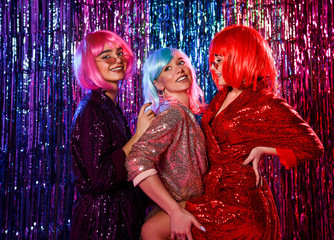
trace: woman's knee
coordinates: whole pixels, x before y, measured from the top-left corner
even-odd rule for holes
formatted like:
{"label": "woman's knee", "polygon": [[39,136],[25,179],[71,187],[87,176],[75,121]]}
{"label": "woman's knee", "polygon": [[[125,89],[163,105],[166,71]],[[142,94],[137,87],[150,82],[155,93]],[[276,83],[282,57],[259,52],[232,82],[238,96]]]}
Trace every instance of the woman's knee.
{"label": "woman's knee", "polygon": [[142,227],[141,232],[141,234],[142,240],[161,240],[170,239],[170,233],[169,218],[167,214],[163,212],[160,212],[155,215],[147,220]]}
{"label": "woman's knee", "polygon": [[151,235],[150,232],[150,227],[149,229],[148,224],[145,223],[142,227],[141,230],[141,234],[142,240],[146,240],[150,239],[149,236]]}

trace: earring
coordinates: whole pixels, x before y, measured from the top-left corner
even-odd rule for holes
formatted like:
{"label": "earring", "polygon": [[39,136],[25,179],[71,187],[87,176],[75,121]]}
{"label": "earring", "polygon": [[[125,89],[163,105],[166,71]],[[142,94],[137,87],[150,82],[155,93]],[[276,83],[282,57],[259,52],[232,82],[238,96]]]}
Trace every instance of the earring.
{"label": "earring", "polygon": [[165,88],[164,88],[161,90],[157,88],[156,89],[156,90],[158,94],[158,96],[164,98],[165,100]]}
{"label": "earring", "polygon": [[166,96],[165,91],[165,86],[162,91],[162,95],[165,100],[165,94]]}

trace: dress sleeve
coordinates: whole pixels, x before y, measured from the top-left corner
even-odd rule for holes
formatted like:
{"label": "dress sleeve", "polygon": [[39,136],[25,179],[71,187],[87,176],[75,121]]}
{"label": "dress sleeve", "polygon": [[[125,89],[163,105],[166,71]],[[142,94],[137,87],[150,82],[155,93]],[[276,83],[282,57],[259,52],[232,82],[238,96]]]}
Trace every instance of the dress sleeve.
{"label": "dress sleeve", "polygon": [[159,114],[153,121],[149,128],[133,146],[131,152],[127,158],[125,166],[128,171],[128,180],[131,181],[140,174],[150,169],[155,169],[159,172],[157,168],[160,161],[164,156],[164,154],[168,147],[173,141],[173,139],[177,139],[176,136],[180,134],[182,125],[184,120],[179,110],[175,108],[171,107],[164,111]]}
{"label": "dress sleeve", "polygon": [[301,162],[318,159],[323,153],[323,146],[313,129],[303,120],[295,110],[282,99],[276,98],[272,107],[272,114],[271,119],[274,119],[271,126],[273,135],[271,139],[277,151],[281,161],[287,168],[290,168]]}
{"label": "dress sleeve", "polygon": [[143,172],[142,172],[136,176],[133,180],[133,185],[136,186],[142,182],[144,180],[149,177],[154,175],[158,173],[156,169],[151,169],[147,170]]}
{"label": "dress sleeve", "polygon": [[72,159],[74,164],[73,168],[80,185],[90,188],[94,191],[104,191],[116,188],[118,183],[126,180],[126,170],[124,165],[126,156],[121,146],[115,148],[111,145],[116,141],[115,136],[111,136],[109,128],[118,127],[109,122],[99,111],[96,107],[88,107],[87,109],[79,114],[75,121],[71,136],[71,145]]}
{"label": "dress sleeve", "polygon": [[298,164],[297,159],[297,158],[293,151],[289,149],[284,149],[276,148],[277,154],[278,152],[278,157],[279,157],[282,164],[285,165],[286,168],[289,169]]}

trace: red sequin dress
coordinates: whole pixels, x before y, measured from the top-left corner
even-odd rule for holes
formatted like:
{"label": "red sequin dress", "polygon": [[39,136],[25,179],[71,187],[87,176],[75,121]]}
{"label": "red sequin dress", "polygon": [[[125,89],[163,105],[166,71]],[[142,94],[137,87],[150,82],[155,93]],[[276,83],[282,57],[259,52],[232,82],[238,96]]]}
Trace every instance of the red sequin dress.
{"label": "red sequin dress", "polygon": [[252,166],[243,166],[242,164],[254,147],[263,146],[276,148],[282,163],[289,168],[301,161],[314,160],[320,157],[323,152],[323,146],[314,132],[304,120],[282,99],[276,97],[266,89],[260,88],[255,91],[250,87],[245,90],[221,112],[217,114],[229,90],[225,89],[217,94],[202,117],[202,127],[206,136],[208,149],[208,156],[210,164],[210,168],[204,179],[205,192],[202,196],[189,200],[186,205],[186,209],[192,213],[201,223],[207,231],[203,232],[193,227],[193,233],[194,239],[280,239],[279,219],[273,197],[268,185],[264,180],[263,187],[255,188],[255,176]]}

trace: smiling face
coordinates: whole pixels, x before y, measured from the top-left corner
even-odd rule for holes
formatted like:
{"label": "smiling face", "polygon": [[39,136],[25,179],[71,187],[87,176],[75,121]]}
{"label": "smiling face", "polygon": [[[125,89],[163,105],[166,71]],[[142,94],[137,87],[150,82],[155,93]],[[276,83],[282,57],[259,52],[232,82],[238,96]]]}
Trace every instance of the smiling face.
{"label": "smiling face", "polygon": [[211,72],[216,76],[217,82],[219,86],[226,86],[228,85],[224,79],[222,75],[222,68],[223,64],[224,56],[218,55],[214,55],[214,60],[211,65],[210,68]]}
{"label": "smiling face", "polygon": [[124,79],[127,66],[127,60],[125,56],[122,48],[118,47],[111,46],[106,44],[103,50],[95,59],[97,67],[103,79],[111,84],[118,83],[118,81],[122,80]]}
{"label": "smiling face", "polygon": [[171,61],[163,68],[158,78],[153,82],[155,86],[166,94],[174,95],[181,92],[186,92],[191,86],[193,80],[190,68],[187,63],[183,58],[181,54],[175,51],[175,54]]}

